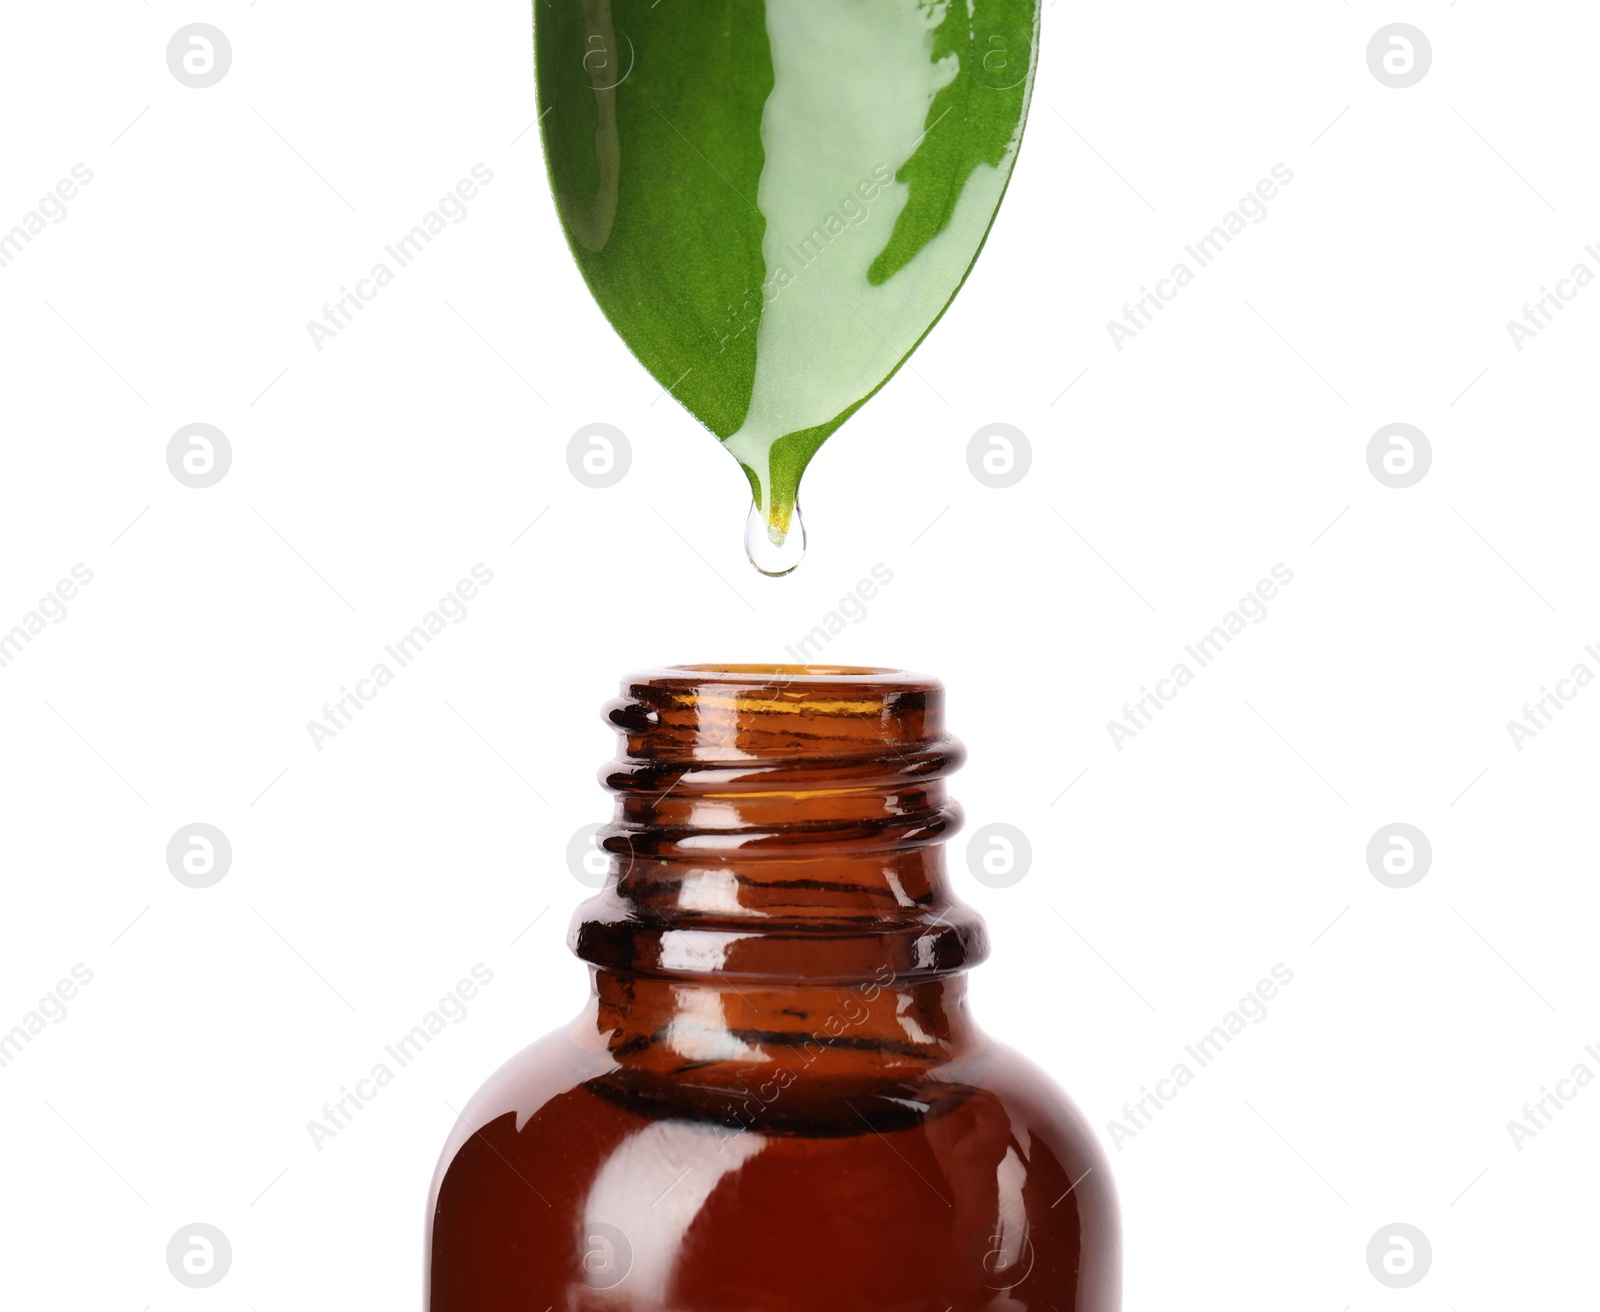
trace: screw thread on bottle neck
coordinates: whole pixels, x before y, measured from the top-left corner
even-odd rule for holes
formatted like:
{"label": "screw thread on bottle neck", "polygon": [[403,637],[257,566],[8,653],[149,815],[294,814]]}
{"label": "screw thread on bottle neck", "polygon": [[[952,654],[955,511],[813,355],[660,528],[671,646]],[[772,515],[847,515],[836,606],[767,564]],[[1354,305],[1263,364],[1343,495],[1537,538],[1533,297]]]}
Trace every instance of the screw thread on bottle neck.
{"label": "screw thread on bottle neck", "polygon": [[632,675],[605,714],[622,736],[622,752],[601,778],[618,797],[614,819],[601,833],[601,846],[612,855],[612,875],[601,894],[579,909],[570,937],[576,954],[597,967],[634,975],[684,979],[834,983],[872,980],[909,982],[962,971],[987,955],[982,921],[950,894],[941,844],[961,823],[944,781],[964,760],[963,747],[943,729],[943,687],[935,680],[898,671],[799,666],[689,666]]}

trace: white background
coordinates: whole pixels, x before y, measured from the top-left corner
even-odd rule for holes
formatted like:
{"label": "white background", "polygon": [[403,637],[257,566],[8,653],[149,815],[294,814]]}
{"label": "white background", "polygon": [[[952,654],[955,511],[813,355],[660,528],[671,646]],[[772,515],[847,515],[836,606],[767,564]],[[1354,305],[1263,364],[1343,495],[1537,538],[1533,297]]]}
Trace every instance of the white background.
{"label": "white background", "polygon": [[[613,748],[597,713],[624,671],[670,661],[777,660],[879,562],[895,577],[824,658],[939,674],[971,762],[956,782],[971,827],[1006,821],[1031,838],[1033,866],[1013,888],[982,885],[952,843],[955,886],[988,917],[997,952],[973,978],[981,1021],[1056,1074],[1103,1135],[1123,1200],[1128,1307],[1502,1309],[1591,1303],[1600,1088],[1588,1087],[1519,1152],[1506,1125],[1598,1044],[1593,737],[1600,690],[1585,690],[1519,752],[1505,727],[1600,641],[1593,586],[1594,372],[1600,289],[1586,290],[1519,353],[1505,326],[1600,240],[1591,6],[1416,3],[1050,4],[1031,124],[1007,203],[967,289],[906,370],[826,446],[803,490],[813,550],[791,579],[758,578],[742,558],[745,482],[729,457],[632,360],[589,299],[560,238],[537,146],[526,4],[144,3],[9,6],[0,63],[5,142],[0,228],[9,228],[80,161],[94,180],[0,275],[5,434],[0,499],[0,628],[9,628],[80,561],[95,579],[0,675],[5,868],[0,1029],[13,1025],[78,962],[94,980],[1,1074],[3,1302],[26,1308],[335,1308],[416,1306],[425,1190],[453,1113],[500,1060],[578,1011],[586,982],[563,937],[582,888],[566,868],[568,837],[608,812],[593,772]],[[495,578],[454,626],[319,753],[305,727],[478,562]],[[1141,336],[1116,350],[1105,325],[1280,162],[1295,181]],[[318,352],[305,326],[480,161],[494,182],[350,327]],[[305,1127],[478,962],[495,972],[468,1012],[320,1152]],[[1295,577],[1250,628],[1120,752],[1105,727],[1279,562]],[[1113,1148],[1107,1126],[1279,962],[1295,974],[1269,1010],[1135,1137]],[[221,1227],[235,1252],[226,1281],[196,1293],[167,1273],[167,1238],[194,1220]],[[620,486],[597,492],[568,474],[567,438],[595,421],[628,433],[634,465]],[[167,872],[167,840],[193,820],[221,827],[235,855],[220,885],[192,891]],[[1429,1236],[1433,1269],[1411,1290],[1386,1289],[1367,1270],[1368,1238],[1398,1220]],[[190,90],[167,70],[168,38],[194,20],[226,31],[234,61],[220,84]],[[1368,839],[1395,820],[1428,834],[1434,863],[1415,888],[1388,889],[1367,870]],[[198,421],[227,433],[233,467],[208,490],[180,486],[165,465],[171,434]],[[1420,484],[1394,491],[1368,472],[1368,438],[1394,421],[1420,426],[1434,455]],[[967,440],[994,421],[1029,434],[1032,470],[1003,492],[967,472]],[[1396,91],[1368,72],[1368,38],[1401,19],[1432,38],[1428,76]]]}

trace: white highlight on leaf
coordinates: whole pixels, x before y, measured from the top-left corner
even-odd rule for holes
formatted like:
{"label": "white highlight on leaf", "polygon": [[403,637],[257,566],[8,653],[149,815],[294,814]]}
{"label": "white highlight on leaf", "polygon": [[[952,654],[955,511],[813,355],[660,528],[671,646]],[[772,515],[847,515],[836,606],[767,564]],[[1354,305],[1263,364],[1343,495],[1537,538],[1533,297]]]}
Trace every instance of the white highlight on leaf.
{"label": "white highlight on leaf", "polygon": [[[767,0],[767,24],[776,81],[761,120],[765,159],[757,200],[767,225],[763,243],[767,280],[766,301],[758,331],[754,391],[745,424],[725,444],[762,482],[764,503],[770,499],[769,454],[778,438],[826,423],[873,391],[912,348],[954,295],[991,223],[1016,153],[1021,127],[998,168],[980,163],[967,180],[949,225],[881,287],[869,284],[867,271],[888,242],[910,189],[892,178],[921,142],[934,96],[958,74],[956,55],[934,62],[933,33],[947,6],[925,0]],[[879,187],[874,200],[860,202],[863,182]],[[851,196],[868,211],[862,220],[843,201]]]}

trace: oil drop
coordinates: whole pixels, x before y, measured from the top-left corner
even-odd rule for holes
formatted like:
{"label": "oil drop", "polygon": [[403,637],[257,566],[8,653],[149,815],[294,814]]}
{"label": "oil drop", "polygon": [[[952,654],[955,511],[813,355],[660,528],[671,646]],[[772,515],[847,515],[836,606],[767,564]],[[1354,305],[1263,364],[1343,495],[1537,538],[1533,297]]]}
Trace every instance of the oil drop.
{"label": "oil drop", "polygon": [[791,511],[787,533],[771,522],[758,503],[753,504],[745,527],[745,544],[748,557],[758,571],[770,577],[780,577],[791,573],[804,558],[806,547],[806,534],[798,501]]}

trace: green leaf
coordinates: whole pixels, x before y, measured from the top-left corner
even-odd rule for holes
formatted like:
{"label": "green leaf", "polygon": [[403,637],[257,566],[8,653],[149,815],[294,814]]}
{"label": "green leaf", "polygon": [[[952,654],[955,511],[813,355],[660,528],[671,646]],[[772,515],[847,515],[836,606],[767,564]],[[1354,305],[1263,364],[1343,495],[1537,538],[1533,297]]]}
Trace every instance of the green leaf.
{"label": "green leaf", "polygon": [[746,470],[766,540],[780,545],[790,533],[803,471],[823,442],[897,371],[958,292],[989,230],[1018,151],[1033,78],[1040,12],[1035,0],[535,0],[535,29],[539,114],[553,191],[572,252],[601,309],[650,373],[723,442]]}
{"label": "green leaf", "polygon": [[979,163],[998,168],[1004,161],[1026,112],[1037,11],[1035,0],[993,0],[984,6],[985,21],[994,25],[980,34],[959,3],[952,4],[934,36],[934,59],[958,58],[959,74],[936,97],[928,113],[926,136],[895,176],[909,187],[908,203],[898,216],[890,243],[870,267],[869,278],[877,286],[903,269],[927,243],[945,229],[954,214],[964,185]]}

